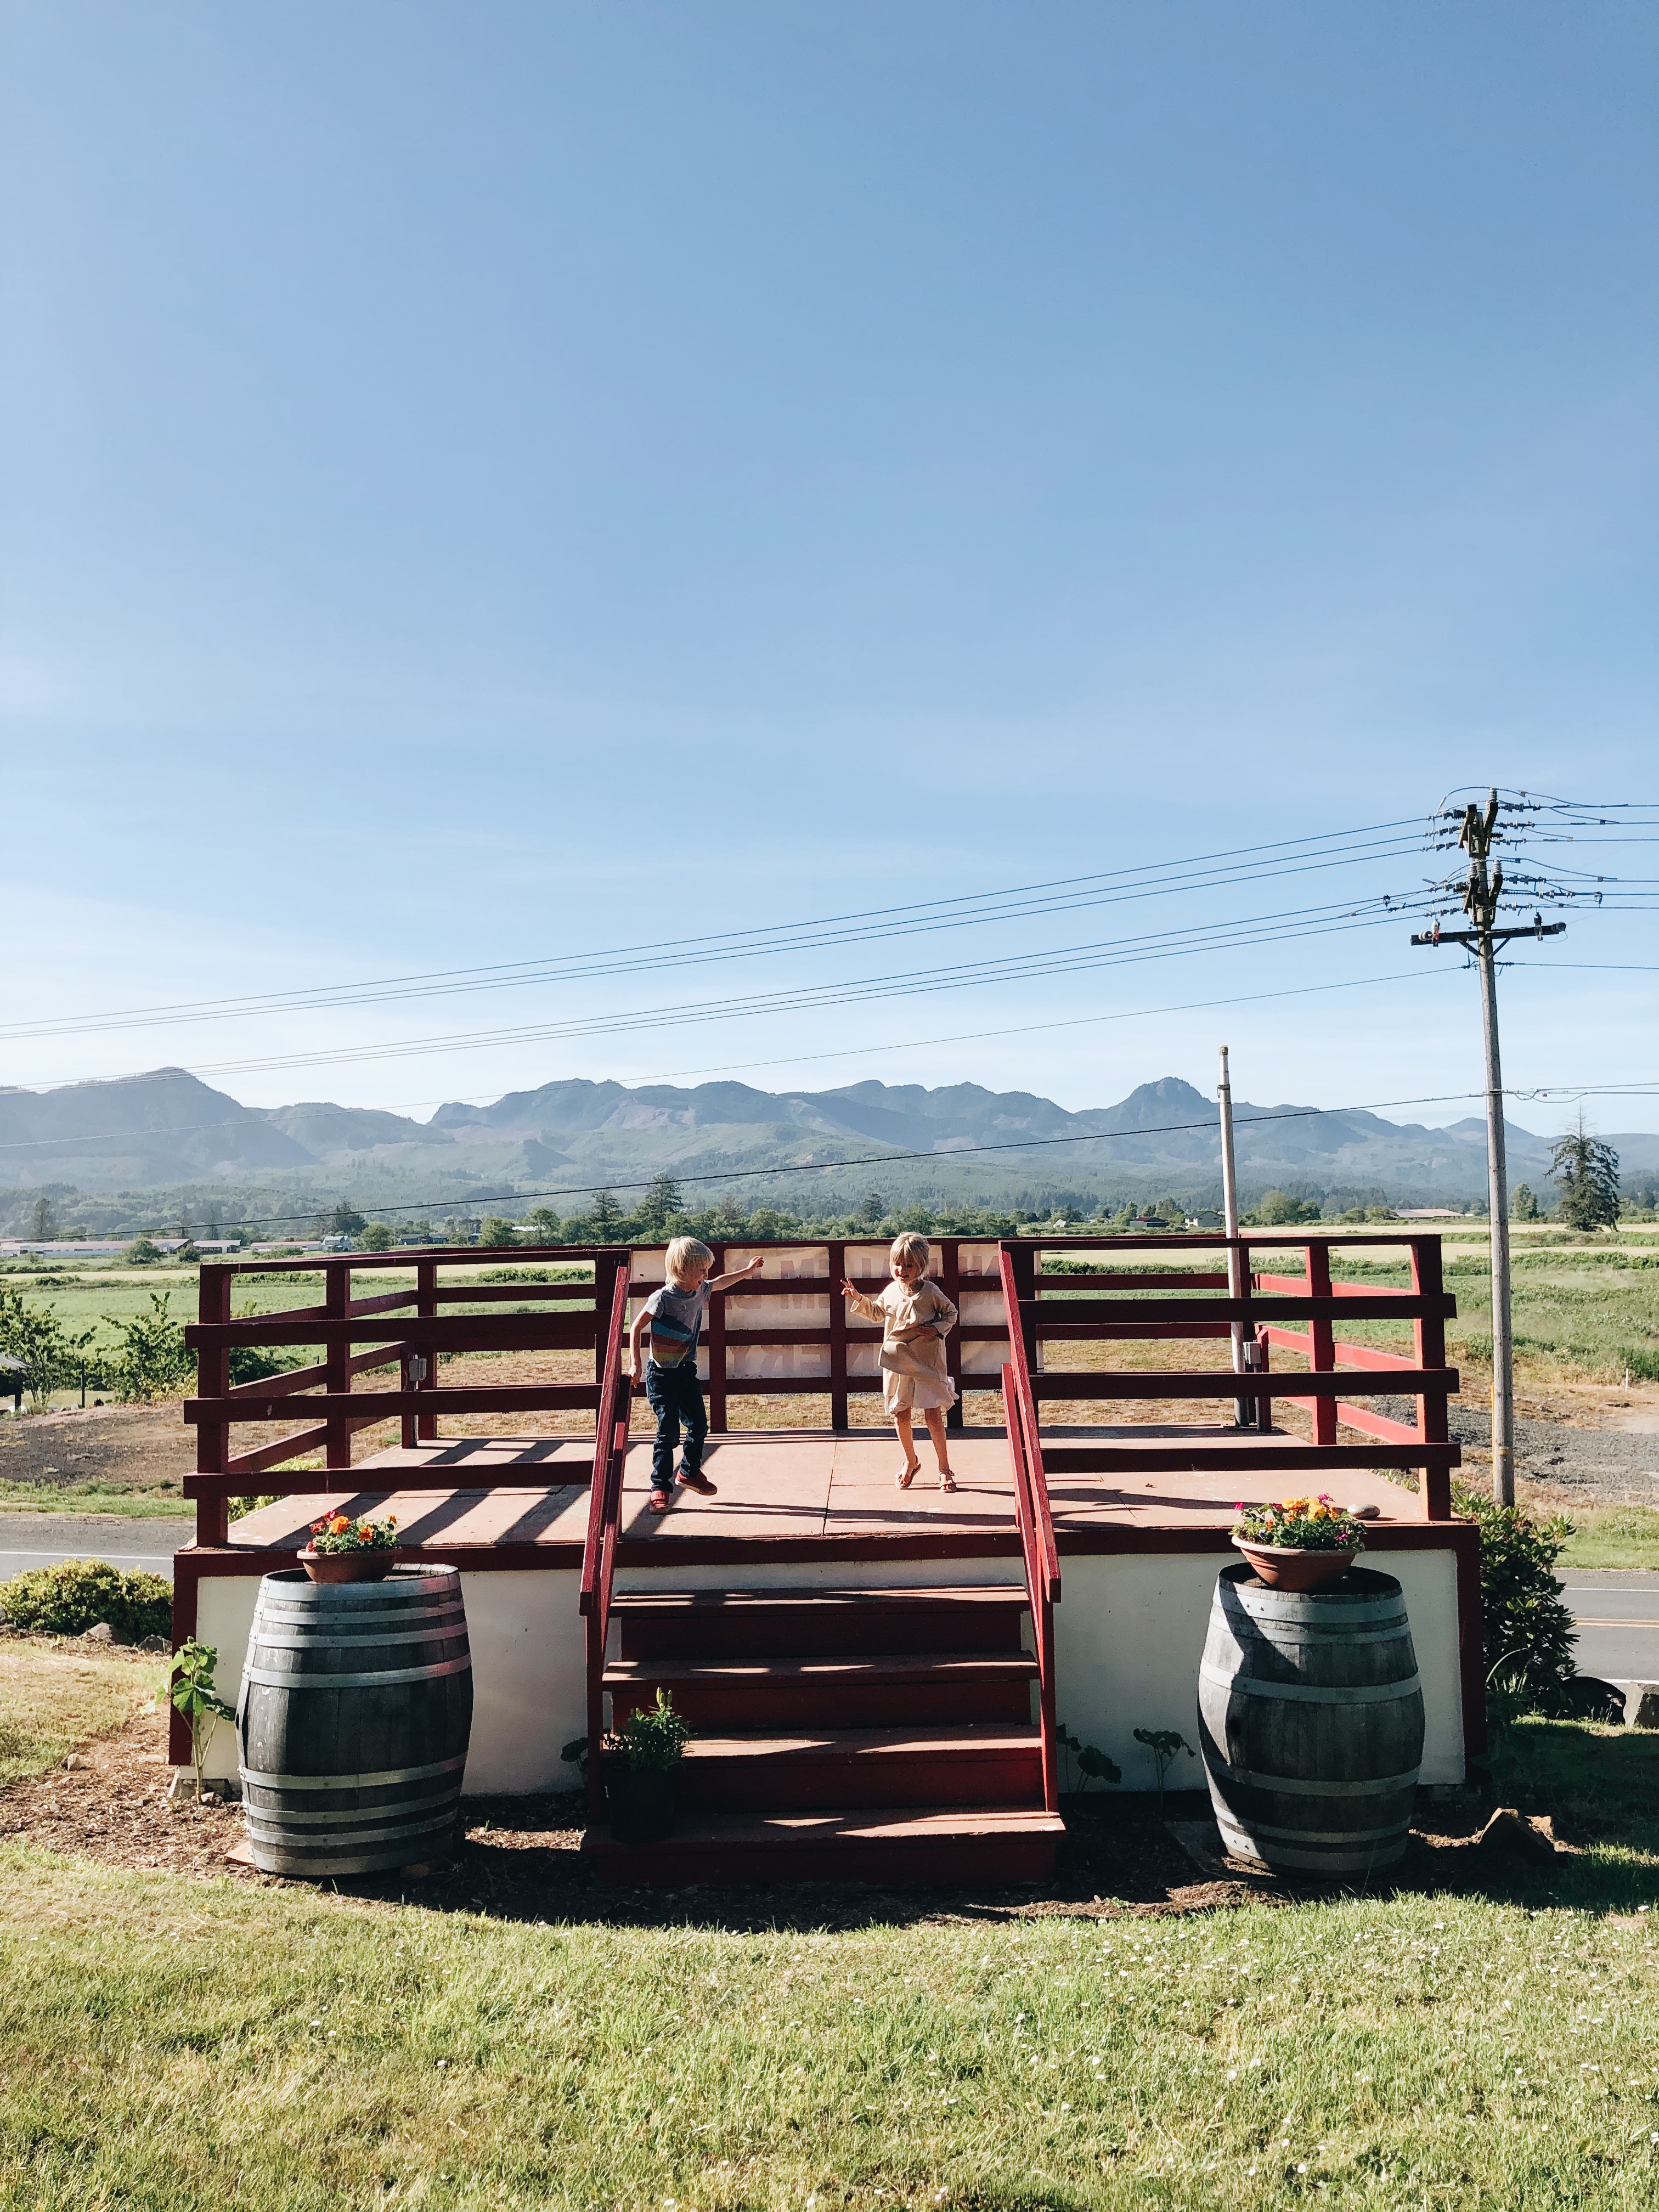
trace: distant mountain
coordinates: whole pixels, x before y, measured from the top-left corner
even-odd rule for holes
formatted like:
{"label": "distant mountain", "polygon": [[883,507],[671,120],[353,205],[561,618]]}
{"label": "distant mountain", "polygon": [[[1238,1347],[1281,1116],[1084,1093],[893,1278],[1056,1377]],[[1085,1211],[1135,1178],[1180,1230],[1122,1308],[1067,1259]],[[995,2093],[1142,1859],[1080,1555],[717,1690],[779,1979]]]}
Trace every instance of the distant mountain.
{"label": "distant mountain", "polygon": [[[1211,1203],[1219,1184],[1215,1102],[1177,1077],[1141,1085],[1115,1105],[1072,1112],[1037,1095],[961,1084],[932,1089],[869,1081],[825,1090],[773,1093],[731,1081],[684,1088],[563,1079],[484,1105],[445,1104],[425,1123],[389,1112],[313,1101],[268,1110],[249,1108],[176,1067],[141,1077],[37,1091],[0,1091],[0,1186],[130,1193],[204,1184],[244,1188],[325,1190],[380,1205],[433,1201],[498,1187],[506,1191],[633,1183],[662,1170],[688,1178],[748,1171],[750,1198],[843,1206],[875,1184],[890,1197],[993,1200],[1045,1186],[1102,1195],[1175,1195]],[[1235,1109],[1241,1183],[1248,1195],[1275,1183],[1322,1194],[1340,1190],[1422,1203],[1480,1197],[1486,1179],[1484,1120],[1471,1116],[1443,1130],[1389,1121],[1373,1113],[1240,1105]],[[1542,1182],[1550,1149],[1539,1137],[1509,1125],[1511,1177]],[[1611,1136],[1628,1177],[1659,1170],[1659,1135]],[[809,1182],[785,1170],[819,1170]]]}

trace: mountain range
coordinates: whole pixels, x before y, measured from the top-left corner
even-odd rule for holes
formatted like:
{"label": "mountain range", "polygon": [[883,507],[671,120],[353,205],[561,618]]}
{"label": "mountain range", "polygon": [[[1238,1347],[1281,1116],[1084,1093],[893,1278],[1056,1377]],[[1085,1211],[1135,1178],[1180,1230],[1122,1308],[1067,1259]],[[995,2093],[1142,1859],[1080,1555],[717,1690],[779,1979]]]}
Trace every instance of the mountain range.
{"label": "mountain range", "polygon": [[[228,1219],[244,1212],[248,1191],[326,1191],[363,1205],[462,1204],[471,1193],[554,1194],[557,1210],[575,1211],[580,1192],[670,1171],[684,1179],[745,1174],[744,1199],[820,1212],[857,1202],[874,1183],[892,1201],[1018,1202],[1036,1191],[1113,1198],[1170,1195],[1213,1204],[1220,1188],[1215,1102],[1177,1077],[1139,1085],[1118,1104],[1071,1112],[1043,1097],[962,1084],[931,1089],[868,1081],[823,1091],[766,1091],[731,1081],[682,1088],[564,1079],[480,1106],[446,1103],[424,1122],[387,1111],[312,1101],[270,1109],[245,1106],[177,1067],[42,1091],[0,1090],[0,1188],[73,1194],[222,1190]],[[1371,1112],[1239,1104],[1235,1109],[1240,1181],[1246,1200],[1271,1186],[1428,1204],[1480,1198],[1486,1181],[1484,1118],[1474,1115],[1442,1129],[1389,1121]],[[1510,1178],[1540,1184],[1549,1164],[1547,1141],[1508,1124]],[[1659,1134],[1613,1134],[1626,1181],[1659,1170]]]}

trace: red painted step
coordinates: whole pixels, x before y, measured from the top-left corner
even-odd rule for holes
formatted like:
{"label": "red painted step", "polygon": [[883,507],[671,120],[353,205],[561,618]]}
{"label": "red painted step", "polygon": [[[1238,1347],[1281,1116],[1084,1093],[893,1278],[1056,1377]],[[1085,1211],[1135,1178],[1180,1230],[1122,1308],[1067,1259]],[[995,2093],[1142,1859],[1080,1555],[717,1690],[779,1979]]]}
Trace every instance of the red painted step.
{"label": "red painted step", "polygon": [[956,1722],[1029,1723],[1037,1665],[1029,1655],[994,1656],[943,1652],[866,1658],[792,1658],[719,1662],[661,1660],[614,1662],[605,1669],[603,1685],[612,1698],[612,1725],[619,1728],[635,1706],[653,1706],[659,1686],[668,1691],[677,1709],[694,1729],[827,1727]]}
{"label": "red painted step", "polygon": [[805,1735],[697,1736],[689,1744],[679,1775],[678,1802],[683,1811],[729,1812],[896,1807],[1028,1807],[1042,1795],[1041,1741],[1037,1729],[975,1725],[941,1731],[884,1728],[825,1729]]}
{"label": "red painted step", "polygon": [[1023,1588],[976,1587],[847,1590],[782,1588],[748,1590],[617,1594],[611,1615],[620,1624],[620,1655],[629,1661],[656,1657],[798,1656],[935,1651],[1018,1652],[1022,1647],[1022,1626],[1028,1606]]}
{"label": "red painted step", "polygon": [[1059,1816],[1037,1809],[949,1810],[904,1808],[892,1810],[690,1816],[660,1844],[629,1847],[615,1844],[606,1829],[588,1830],[582,1854],[599,1881],[615,1885],[684,1886],[693,1883],[826,1881],[961,1886],[975,1883],[996,1885],[1042,1881],[1052,1873],[1054,1852],[1064,1829]]}

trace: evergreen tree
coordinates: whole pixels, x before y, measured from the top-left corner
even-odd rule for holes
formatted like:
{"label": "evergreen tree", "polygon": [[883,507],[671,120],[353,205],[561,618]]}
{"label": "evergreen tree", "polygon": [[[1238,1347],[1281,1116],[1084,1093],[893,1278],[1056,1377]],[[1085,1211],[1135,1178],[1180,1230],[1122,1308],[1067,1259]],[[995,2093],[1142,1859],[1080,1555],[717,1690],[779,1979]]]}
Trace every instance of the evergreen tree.
{"label": "evergreen tree", "polygon": [[1517,1222],[1531,1223],[1539,1220],[1540,1212],[1536,1197],[1527,1183],[1522,1182],[1514,1194],[1511,1207],[1511,1218]]}
{"label": "evergreen tree", "polygon": [[594,1192],[589,1218],[592,1241],[600,1244],[613,1243],[618,1241],[624,1216],[611,1191],[607,1188]]}
{"label": "evergreen tree", "polygon": [[1618,1155],[1608,1146],[1587,1133],[1581,1109],[1576,1127],[1556,1140],[1552,1148],[1551,1177],[1560,1186],[1559,1216],[1567,1226],[1583,1231],[1617,1226],[1620,1207]]}
{"label": "evergreen tree", "polygon": [[652,1243],[667,1237],[672,1231],[671,1226],[674,1218],[683,1214],[684,1210],[679,1185],[673,1176],[664,1171],[652,1179],[637,1209],[635,1218],[642,1234]]}

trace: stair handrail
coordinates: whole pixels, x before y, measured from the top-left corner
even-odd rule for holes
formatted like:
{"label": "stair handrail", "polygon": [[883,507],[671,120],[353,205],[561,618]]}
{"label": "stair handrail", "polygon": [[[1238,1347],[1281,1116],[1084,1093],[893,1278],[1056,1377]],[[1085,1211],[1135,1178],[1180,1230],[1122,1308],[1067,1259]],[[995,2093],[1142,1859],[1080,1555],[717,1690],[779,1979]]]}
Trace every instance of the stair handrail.
{"label": "stair handrail", "polygon": [[587,1785],[590,1818],[595,1824],[603,1818],[603,1682],[619,1531],[622,1486],[628,1447],[631,1382],[621,1371],[622,1349],[631,1285],[629,1268],[624,1265],[616,1270],[595,1432],[594,1461],[579,1603],[586,1625]]}
{"label": "stair handrail", "polygon": [[1010,1358],[1001,1370],[1005,1418],[1038,1670],[1040,1729],[1045,1810],[1058,1811],[1058,1738],[1054,1610],[1061,1595],[1060,1575],[1042,1449],[1036,1401],[1032,1386],[1012,1255],[1005,1249],[1000,1253],[1000,1267],[1009,1331]]}

